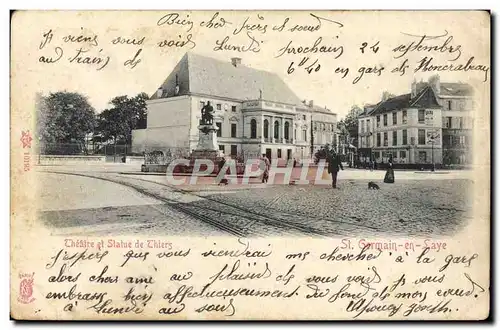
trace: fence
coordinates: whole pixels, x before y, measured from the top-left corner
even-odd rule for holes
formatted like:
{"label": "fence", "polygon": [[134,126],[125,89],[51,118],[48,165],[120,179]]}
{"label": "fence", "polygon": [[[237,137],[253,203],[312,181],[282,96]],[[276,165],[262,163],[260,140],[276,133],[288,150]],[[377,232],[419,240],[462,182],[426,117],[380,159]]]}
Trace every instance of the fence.
{"label": "fence", "polygon": [[45,156],[104,156],[106,162],[125,162],[128,156],[144,157],[144,153],[133,153],[132,150],[131,145],[117,144],[118,145],[111,144],[97,143],[93,144],[89,143],[42,143],[39,147],[39,154]]}
{"label": "fence", "polygon": [[[187,147],[157,146],[146,147],[140,152],[134,152],[131,145],[118,144],[90,143],[86,144],[82,143],[42,143],[39,149],[40,155],[45,156],[104,156],[106,162],[128,162],[132,158],[137,160],[140,156],[145,164],[149,164],[168,165],[173,159],[189,158],[192,151]],[[234,159],[239,163],[243,163],[250,159],[256,159],[261,157],[259,151],[240,150],[236,155],[224,155],[225,157]]]}

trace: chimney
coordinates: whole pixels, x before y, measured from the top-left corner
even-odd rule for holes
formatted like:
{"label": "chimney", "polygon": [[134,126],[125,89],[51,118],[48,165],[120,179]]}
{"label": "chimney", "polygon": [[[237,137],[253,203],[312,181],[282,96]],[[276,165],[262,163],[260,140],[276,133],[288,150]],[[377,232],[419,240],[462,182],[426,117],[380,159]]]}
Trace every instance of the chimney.
{"label": "chimney", "polygon": [[429,85],[433,88],[436,93],[436,94],[440,94],[440,79],[439,75],[434,75],[430,77],[428,81]]}
{"label": "chimney", "polygon": [[309,103],[309,107],[313,107],[314,105],[314,104],[313,100],[310,100]]}
{"label": "chimney", "polygon": [[232,57],[234,58],[231,58],[231,62],[234,67],[239,67],[237,66],[241,65],[241,58],[236,57]]}
{"label": "chimney", "polygon": [[157,91],[157,98],[161,98],[163,95],[163,88],[161,87],[159,87]]}
{"label": "chimney", "polygon": [[411,85],[411,99],[415,98],[417,94],[417,83],[415,79],[414,79]]}

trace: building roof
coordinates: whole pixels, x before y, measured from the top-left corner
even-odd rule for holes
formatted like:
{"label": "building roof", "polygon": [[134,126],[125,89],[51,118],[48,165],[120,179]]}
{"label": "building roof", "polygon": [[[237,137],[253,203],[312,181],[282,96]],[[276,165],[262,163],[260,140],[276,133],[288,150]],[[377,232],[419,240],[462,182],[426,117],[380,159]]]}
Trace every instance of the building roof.
{"label": "building roof", "polygon": [[441,107],[438,102],[435,93],[431,87],[428,86],[423,89],[413,98],[411,98],[411,94],[405,94],[390,98],[385,101],[379,103],[368,115],[375,115],[379,114],[407,108],[439,108]]}
{"label": "building roof", "polygon": [[163,90],[162,96],[158,97],[157,92],[153,93],[150,99],[156,99],[174,96],[174,92],[176,83],[176,74],[179,87],[179,91],[178,95],[199,94],[210,96],[234,99],[242,101],[259,99],[261,90],[263,100],[294,105],[300,105],[301,101],[295,94],[282,80],[277,74],[248,67],[242,64],[235,66],[229,61],[227,62],[204,56],[188,52],[182,58],[161,86]]}
{"label": "building roof", "polygon": [[438,94],[441,96],[472,96],[473,94],[473,89],[471,85],[464,83],[440,83],[440,90]]}
{"label": "building roof", "polygon": [[314,112],[318,113],[322,113],[326,114],[335,115],[332,111],[324,107],[320,107],[320,106],[313,105],[312,110]]}

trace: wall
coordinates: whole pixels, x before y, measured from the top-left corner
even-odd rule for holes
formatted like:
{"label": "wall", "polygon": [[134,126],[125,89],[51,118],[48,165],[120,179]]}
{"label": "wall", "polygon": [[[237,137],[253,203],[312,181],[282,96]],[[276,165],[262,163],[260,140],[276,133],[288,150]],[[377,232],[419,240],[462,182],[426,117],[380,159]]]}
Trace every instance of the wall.
{"label": "wall", "polygon": [[[337,121],[336,114],[328,114],[324,113],[314,112],[312,115],[313,125],[314,145],[316,150],[328,143],[328,144],[332,144],[334,139],[334,135],[336,131],[337,127]],[[308,138],[310,144],[310,135]]]}
{"label": "wall", "polygon": [[[105,156],[84,156],[86,155],[78,156],[71,156],[49,155],[43,155],[39,157],[41,165],[72,165],[83,164],[87,165],[94,164],[100,164],[105,163]],[[38,163],[38,158],[37,161]]]}
{"label": "wall", "polygon": [[187,147],[189,138],[191,100],[189,96],[179,96],[175,97],[148,101],[147,106],[148,115],[147,120],[147,128],[143,130],[134,130],[132,133],[132,148],[133,152],[141,152],[152,148],[156,148],[168,146],[173,147]]}
{"label": "wall", "polygon": [[[243,122],[241,110],[242,103],[237,101],[218,98],[192,95],[190,100],[191,116],[190,114],[189,143],[191,149],[195,149],[198,143],[199,133],[198,127],[201,116],[201,102],[211,101],[210,102],[214,109],[214,123],[218,122],[222,123],[222,128],[221,137],[218,137],[219,144],[227,145],[226,148],[226,154],[229,154],[231,144],[239,144],[238,148],[240,149],[241,138],[244,134]],[[231,138],[231,123],[237,123],[237,138]],[[232,106],[236,106],[236,112],[232,111]],[[217,104],[220,104],[220,110],[217,109]]]}

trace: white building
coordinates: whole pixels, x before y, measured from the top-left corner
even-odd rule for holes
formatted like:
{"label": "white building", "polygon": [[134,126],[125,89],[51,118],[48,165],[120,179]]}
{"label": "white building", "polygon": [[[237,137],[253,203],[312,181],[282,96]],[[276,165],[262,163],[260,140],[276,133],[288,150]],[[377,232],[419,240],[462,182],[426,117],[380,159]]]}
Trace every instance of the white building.
{"label": "white building", "polygon": [[470,153],[472,125],[472,90],[469,85],[460,83],[441,83],[438,76],[434,76],[427,82],[413,82],[410,93],[393,97],[382,101],[359,117],[359,129],[358,151],[362,161],[369,161],[370,157],[378,162],[386,162],[391,155],[395,163],[428,164],[443,164],[466,163],[470,161]]}
{"label": "white building", "polygon": [[[198,127],[201,116],[201,109],[209,100],[215,111],[214,121],[219,128],[218,135],[219,148],[228,156],[249,155],[254,156],[265,154],[272,158],[284,159],[297,158],[309,158],[311,150],[311,136],[314,136],[314,150],[318,143],[333,143],[336,124],[336,114],[327,109],[315,106],[312,102],[303,103],[276,74],[247,67],[242,64],[240,58],[234,58],[227,62],[187,52],[148,102],[147,128],[132,131],[132,147],[135,152],[180,148],[188,151],[196,148],[198,141]],[[312,124],[318,129],[311,134]]]}

